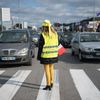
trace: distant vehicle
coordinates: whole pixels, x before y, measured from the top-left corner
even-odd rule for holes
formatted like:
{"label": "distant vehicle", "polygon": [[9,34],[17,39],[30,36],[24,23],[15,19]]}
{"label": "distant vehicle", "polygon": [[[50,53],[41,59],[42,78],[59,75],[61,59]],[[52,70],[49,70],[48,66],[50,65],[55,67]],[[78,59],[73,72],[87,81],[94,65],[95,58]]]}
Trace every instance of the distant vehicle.
{"label": "distant vehicle", "polygon": [[36,30],[28,29],[31,34],[33,34],[37,32]]}
{"label": "distant vehicle", "polygon": [[63,46],[65,48],[69,47],[68,46],[68,42],[66,37],[62,36],[60,36],[59,41]]}
{"label": "distant vehicle", "polygon": [[27,30],[20,29],[18,30],[11,30],[0,32],[0,64],[22,64],[31,65],[32,63],[32,57],[36,56],[35,55],[34,43],[32,43],[31,37],[29,31]]}
{"label": "distant vehicle", "polygon": [[60,39],[59,39],[61,44],[66,48],[72,47],[71,46],[71,41],[74,35],[74,33],[71,33],[67,34],[59,35]]}
{"label": "distant vehicle", "polygon": [[40,36],[40,34],[36,33],[35,32],[32,36],[32,40],[37,47],[38,47]]}
{"label": "distant vehicle", "polygon": [[57,31],[58,35],[62,35],[65,34],[61,31]]}
{"label": "distant vehicle", "polygon": [[76,55],[74,54],[78,55],[80,61],[84,60],[85,59],[100,59],[100,33],[96,32],[80,32],[82,33],[77,33],[73,39],[72,39],[71,43],[72,51],[72,55]]}
{"label": "distant vehicle", "polygon": [[66,47],[71,47],[71,41],[75,35],[75,33],[69,33],[66,38],[68,46]]}
{"label": "distant vehicle", "polygon": [[59,37],[59,41],[63,46],[64,47],[66,48],[68,44],[65,37],[63,35],[65,34],[63,32],[59,31],[57,32]]}
{"label": "distant vehicle", "polygon": [[30,30],[30,32],[32,40],[37,47],[38,47],[40,36],[41,35],[37,32],[33,30],[34,31]]}

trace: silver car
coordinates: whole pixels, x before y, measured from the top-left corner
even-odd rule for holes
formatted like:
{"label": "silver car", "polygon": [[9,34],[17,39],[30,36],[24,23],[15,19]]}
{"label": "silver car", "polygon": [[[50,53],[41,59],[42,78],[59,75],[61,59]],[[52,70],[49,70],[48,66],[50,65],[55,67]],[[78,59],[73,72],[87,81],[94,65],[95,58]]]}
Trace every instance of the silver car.
{"label": "silver car", "polygon": [[96,32],[79,32],[81,33],[76,33],[76,34],[72,40],[71,43],[72,51],[72,55],[76,55],[74,54],[78,55],[80,61],[82,61],[84,59],[100,59],[100,33]]}
{"label": "silver car", "polygon": [[35,54],[34,47],[35,47],[31,39],[29,31],[25,29],[25,30],[20,29],[18,30],[11,30],[0,32],[0,64],[18,64],[22,63],[21,64],[23,63],[27,65],[32,65],[32,58]]}

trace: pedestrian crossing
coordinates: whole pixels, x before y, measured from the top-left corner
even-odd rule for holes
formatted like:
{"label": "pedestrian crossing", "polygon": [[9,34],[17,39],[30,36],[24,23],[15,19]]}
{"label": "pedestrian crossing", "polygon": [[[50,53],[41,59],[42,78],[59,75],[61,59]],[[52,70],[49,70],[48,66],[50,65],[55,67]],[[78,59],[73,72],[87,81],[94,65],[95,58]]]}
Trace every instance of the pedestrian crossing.
{"label": "pedestrian crossing", "polygon": [[[76,89],[78,92],[81,98],[81,100],[100,100],[100,92],[99,90],[91,80],[85,72],[84,70],[80,69],[71,69],[69,70],[72,78],[75,85]],[[52,88],[56,90],[51,91],[51,94],[49,91],[45,91],[40,89],[38,96],[36,100],[58,100],[62,99],[60,97],[60,92],[57,93],[57,91],[61,91],[59,89],[59,81],[57,85],[56,82],[53,83],[56,84],[56,85]],[[43,83],[47,83],[44,81],[42,81],[42,85],[40,86],[46,85]],[[99,71],[100,71],[100,69],[96,69]],[[43,79],[45,79],[44,77]],[[41,88],[43,88],[42,86]],[[56,74],[55,75],[56,77]]]}
{"label": "pedestrian crossing", "polygon": [[76,87],[80,95],[82,100],[100,100],[100,92],[96,86],[94,84],[89,78],[83,70],[81,70],[71,69],[70,72],[71,74]]}
{"label": "pedestrian crossing", "polygon": [[96,69],[99,71],[100,71],[100,69]]}
{"label": "pedestrian crossing", "polygon": [[58,70],[55,70],[54,73],[54,82],[53,89],[51,91],[47,91],[43,90],[43,86],[47,85],[45,84],[46,82],[45,73],[43,77],[43,78],[39,92],[36,100],[60,100],[60,96],[59,87],[59,74]]}
{"label": "pedestrian crossing", "polygon": [[[80,96],[81,100],[100,100],[100,90],[98,88],[93,82],[85,71],[86,70],[80,69],[69,69],[70,74],[75,87],[78,92],[78,93]],[[18,72],[17,70],[13,76],[12,74],[12,77],[8,79],[8,81],[1,86],[0,89],[0,98],[2,98],[2,100],[12,100],[17,93],[18,91],[21,87],[23,83],[30,74],[31,74],[32,70],[18,70]],[[36,98],[36,100],[61,100],[60,89],[61,89],[60,86],[61,85],[63,84],[60,84],[59,75],[59,70],[56,69],[54,72],[55,76],[54,81],[54,85],[52,90],[50,91],[46,91],[42,89],[45,87],[46,83],[45,73],[43,76],[43,77],[40,88],[38,92],[38,94]],[[5,72],[7,71],[5,70],[0,70],[0,76]],[[98,72],[100,72],[100,69],[97,69]]]}
{"label": "pedestrian crossing", "polygon": [[4,73],[5,71],[6,70],[2,70],[1,72],[0,70],[0,75]]}
{"label": "pedestrian crossing", "polygon": [[[0,98],[2,98],[2,100],[12,100],[12,99],[19,89],[23,83],[24,81],[31,72],[31,70],[25,70],[27,71],[23,70],[21,70],[17,71],[5,84],[0,88]],[[1,74],[5,71],[0,71],[0,75]]]}

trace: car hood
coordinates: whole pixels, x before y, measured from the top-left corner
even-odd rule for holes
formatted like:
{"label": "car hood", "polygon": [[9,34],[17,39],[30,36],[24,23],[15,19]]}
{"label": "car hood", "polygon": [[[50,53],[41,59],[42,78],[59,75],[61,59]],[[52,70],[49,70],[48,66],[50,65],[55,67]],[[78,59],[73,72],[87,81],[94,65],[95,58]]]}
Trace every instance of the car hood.
{"label": "car hood", "polygon": [[20,50],[24,48],[28,48],[28,46],[29,48],[28,43],[0,43],[0,50],[5,49],[13,49]]}
{"label": "car hood", "polygon": [[92,48],[100,48],[100,42],[85,42],[81,43],[82,48],[83,47]]}

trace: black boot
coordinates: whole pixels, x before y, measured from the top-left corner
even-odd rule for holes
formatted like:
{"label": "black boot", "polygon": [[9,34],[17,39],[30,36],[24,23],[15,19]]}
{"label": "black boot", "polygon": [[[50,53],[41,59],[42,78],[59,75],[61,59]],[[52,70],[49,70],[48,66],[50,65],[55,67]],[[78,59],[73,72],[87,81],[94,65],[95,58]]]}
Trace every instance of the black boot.
{"label": "black boot", "polygon": [[53,83],[51,83],[51,89],[53,87]]}
{"label": "black boot", "polygon": [[50,91],[51,90],[51,86],[48,86],[48,85],[44,88],[42,89],[45,90],[49,90]]}

